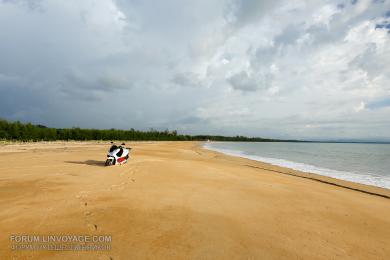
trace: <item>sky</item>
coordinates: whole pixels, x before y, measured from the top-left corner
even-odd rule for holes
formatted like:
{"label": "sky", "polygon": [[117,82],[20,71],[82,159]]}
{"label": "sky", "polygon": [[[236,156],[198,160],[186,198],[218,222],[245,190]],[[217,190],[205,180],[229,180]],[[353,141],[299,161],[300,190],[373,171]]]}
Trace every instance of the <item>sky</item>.
{"label": "sky", "polygon": [[259,136],[271,138],[318,140],[356,139],[361,140],[390,140],[390,0],[187,0],[166,0],[162,1],[138,0],[0,0],[0,118],[57,127],[66,127],[136,129],[176,129],[179,133]]}

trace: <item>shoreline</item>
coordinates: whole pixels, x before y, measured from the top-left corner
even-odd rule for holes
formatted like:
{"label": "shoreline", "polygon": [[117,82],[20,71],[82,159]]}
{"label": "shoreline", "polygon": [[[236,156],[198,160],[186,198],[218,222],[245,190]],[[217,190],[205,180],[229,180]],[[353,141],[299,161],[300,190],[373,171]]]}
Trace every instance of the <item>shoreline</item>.
{"label": "shoreline", "polygon": [[[348,180],[341,179],[334,177],[308,171],[303,171],[301,170],[279,165],[264,161],[260,159],[253,159],[237,154],[232,154],[226,153],[217,149],[204,147],[205,143],[199,145],[200,148],[210,151],[222,154],[226,156],[230,156],[244,159],[248,160],[252,162],[257,162],[261,164],[260,166],[255,166],[247,165],[247,166],[276,172],[281,174],[285,174],[302,178],[309,179],[327,184],[332,185],[365,193],[390,199],[390,189],[383,187],[373,185],[364,183],[356,182]],[[275,166],[279,170],[272,170]]]}

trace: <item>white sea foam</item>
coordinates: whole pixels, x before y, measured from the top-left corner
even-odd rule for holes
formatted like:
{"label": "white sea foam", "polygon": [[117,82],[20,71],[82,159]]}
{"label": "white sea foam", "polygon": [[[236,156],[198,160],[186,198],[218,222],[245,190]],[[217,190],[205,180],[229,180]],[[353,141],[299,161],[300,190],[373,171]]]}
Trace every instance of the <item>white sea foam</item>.
{"label": "white sea foam", "polygon": [[308,164],[296,162],[291,161],[282,159],[264,157],[256,155],[247,155],[244,151],[228,149],[220,148],[213,147],[210,143],[205,143],[203,147],[209,150],[220,152],[228,155],[240,157],[262,162],[268,163],[274,165],[288,168],[304,172],[313,173],[320,175],[348,181],[380,187],[390,189],[390,177],[384,176],[380,176],[373,174],[360,173],[341,171],[324,168],[319,167]]}

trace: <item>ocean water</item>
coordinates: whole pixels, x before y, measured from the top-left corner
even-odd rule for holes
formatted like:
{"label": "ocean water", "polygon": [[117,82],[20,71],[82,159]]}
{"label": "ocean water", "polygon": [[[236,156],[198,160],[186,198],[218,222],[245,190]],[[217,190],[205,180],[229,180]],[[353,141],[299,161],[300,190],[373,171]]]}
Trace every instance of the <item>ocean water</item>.
{"label": "ocean water", "polygon": [[264,162],[305,172],[315,173],[321,175],[354,182],[390,189],[390,144],[341,143],[305,143],[275,142],[209,142],[204,144],[205,148],[227,154]]}

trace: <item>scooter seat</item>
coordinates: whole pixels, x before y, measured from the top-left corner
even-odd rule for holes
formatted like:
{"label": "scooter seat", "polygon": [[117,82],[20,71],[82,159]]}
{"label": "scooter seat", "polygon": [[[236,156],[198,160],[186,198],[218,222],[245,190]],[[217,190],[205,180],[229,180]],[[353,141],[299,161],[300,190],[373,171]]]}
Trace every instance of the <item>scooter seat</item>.
{"label": "scooter seat", "polygon": [[123,148],[120,148],[118,153],[116,154],[118,157],[122,156],[123,152]]}

